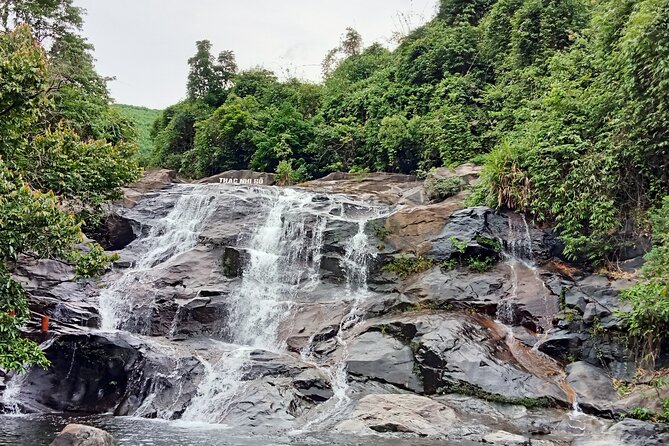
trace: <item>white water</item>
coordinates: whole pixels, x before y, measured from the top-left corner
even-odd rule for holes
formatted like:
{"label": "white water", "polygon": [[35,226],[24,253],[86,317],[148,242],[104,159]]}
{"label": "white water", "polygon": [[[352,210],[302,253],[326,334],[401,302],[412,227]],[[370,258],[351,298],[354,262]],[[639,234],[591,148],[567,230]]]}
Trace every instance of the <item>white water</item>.
{"label": "white water", "polygon": [[101,326],[102,330],[114,330],[119,328],[133,310],[133,300],[130,295],[133,291],[135,282],[141,282],[150,270],[160,264],[165,263],[192,248],[196,245],[199,233],[214,209],[210,204],[220,191],[210,185],[188,186],[179,198],[174,207],[165,217],[155,222],[147,236],[138,241],[141,245],[140,256],[133,267],[125,271],[119,279],[114,281],[101,291],[99,298],[99,308],[102,321]]}
{"label": "white water", "polygon": [[[314,194],[298,190],[269,188],[258,190],[258,206],[261,223],[256,227],[249,239],[239,247],[248,253],[248,264],[244,267],[241,288],[232,298],[228,325],[230,338],[239,347],[236,351],[224,356],[216,365],[205,364],[207,373],[190,405],[182,417],[185,421],[223,422],[231,403],[245,388],[240,379],[249,361],[249,354],[254,348],[285,354],[285,341],[279,333],[280,324],[288,318],[299,297],[306,295],[319,284],[324,232],[330,222],[356,222],[359,230],[348,240],[341,263],[347,277],[346,292],[333,298],[351,303],[351,310],[342,322],[337,339],[345,351],[344,331],[359,321],[358,305],[367,295],[367,272],[370,249],[365,229],[367,221],[386,212],[385,208],[358,202],[342,196],[329,196],[325,202]],[[334,409],[338,410],[348,401],[346,372],[343,357],[335,364],[320,364],[312,358],[308,346],[303,353],[303,359],[319,368],[331,379],[336,403]]]}
{"label": "white water", "polygon": [[206,376],[200,384],[196,395],[182,416],[182,421],[217,423],[223,422],[237,393],[243,385],[242,378],[245,366],[248,362],[250,349],[241,348],[228,353],[224,354],[216,364],[212,364],[200,358],[200,362],[205,366]]}

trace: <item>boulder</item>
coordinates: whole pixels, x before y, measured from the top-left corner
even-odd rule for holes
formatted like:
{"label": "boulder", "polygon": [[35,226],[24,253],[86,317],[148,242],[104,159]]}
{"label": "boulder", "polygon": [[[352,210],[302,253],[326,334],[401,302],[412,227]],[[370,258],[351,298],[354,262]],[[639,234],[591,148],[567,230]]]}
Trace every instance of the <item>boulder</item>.
{"label": "boulder", "polygon": [[[362,398],[347,419],[339,423],[335,429],[342,434],[388,436],[395,439],[398,435],[404,438],[426,438],[433,441],[446,440],[450,443],[465,444],[483,443],[487,444],[513,446],[526,446],[532,444],[528,435],[521,435],[501,430],[497,426],[493,428],[478,422],[467,415],[461,417],[453,408],[429,398],[410,394],[371,394]],[[554,446],[556,443],[548,442],[544,444]]]}
{"label": "boulder", "polygon": [[582,361],[579,361],[568,365],[566,370],[567,374],[567,382],[576,393],[577,401],[582,408],[587,412],[598,414],[607,414],[612,415],[612,408],[619,398],[611,379],[602,369]]}
{"label": "boulder", "polygon": [[411,346],[424,389],[426,394],[445,393],[459,393],[474,394],[509,402],[531,401],[550,405],[565,406],[570,404],[569,395],[555,376],[560,373],[561,367],[523,344],[510,340],[508,334],[491,320],[483,317],[474,317],[458,313],[445,314],[419,314],[402,316],[374,322],[374,328],[399,337]]}
{"label": "boulder", "polygon": [[103,430],[89,426],[78,424],[69,424],[60,432],[50,446],[115,446],[118,444],[111,434]]}
{"label": "boulder", "polygon": [[486,207],[475,207],[461,210],[452,214],[440,234],[432,239],[432,248],[427,254],[439,261],[450,259],[453,255],[462,253],[469,255],[480,253],[488,253],[497,254],[491,244],[481,245],[480,241],[485,240],[495,241],[500,234],[504,234],[508,225],[505,218]]}
{"label": "boulder", "polygon": [[424,255],[431,251],[433,246],[431,239],[441,234],[450,216],[463,207],[464,199],[464,194],[451,198],[438,204],[407,207],[400,209],[389,216],[379,227],[379,233],[383,235],[381,242],[391,246],[396,250],[404,252],[411,252],[417,255]]}
{"label": "boulder", "polygon": [[426,203],[427,199],[421,182],[416,176],[388,173],[365,173],[355,174],[339,172],[334,172],[320,179],[302,183],[298,186],[322,192],[351,195],[363,199],[390,204],[408,205],[413,206]]}
{"label": "boulder", "polygon": [[375,394],[366,396],[359,401],[350,417],[338,425],[336,429],[340,432],[361,435],[379,433],[397,433],[410,434],[421,437],[443,437],[459,425],[460,421],[454,410],[444,405],[425,397],[408,394]]}
{"label": "boulder", "polygon": [[178,181],[176,171],[164,169],[146,170],[141,179],[137,182],[123,189],[124,197],[122,204],[126,207],[131,208],[148,193],[159,191]]}
{"label": "boulder", "polygon": [[664,426],[637,420],[626,419],[615,424],[603,432],[588,432],[584,435],[577,438],[572,442],[572,446],[657,446],[669,444],[669,433]]}
{"label": "boulder", "polygon": [[346,361],[348,373],[356,378],[375,380],[395,385],[416,392],[422,392],[422,385],[414,370],[414,359],[412,349],[393,337],[385,335],[379,332],[367,332],[356,338],[350,344]]}

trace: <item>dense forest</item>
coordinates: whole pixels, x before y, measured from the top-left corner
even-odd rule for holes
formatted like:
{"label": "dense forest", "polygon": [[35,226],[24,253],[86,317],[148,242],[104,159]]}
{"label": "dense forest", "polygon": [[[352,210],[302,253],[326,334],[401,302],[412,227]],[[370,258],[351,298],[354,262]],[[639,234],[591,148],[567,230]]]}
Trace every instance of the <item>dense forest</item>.
{"label": "dense forest", "polygon": [[[64,259],[78,264],[82,276],[96,273],[110,260],[96,244],[83,245],[82,228],[95,223],[105,202],[120,196],[120,186],[139,177],[139,164],[177,169],[184,177],[203,177],[231,169],[274,171],[296,182],[340,171],[359,173],[385,171],[424,175],[433,168],[471,162],[484,165],[482,179],[470,199],[471,203],[508,208],[527,214],[537,223],[552,227],[563,241],[568,258],[599,263],[614,259],[652,231],[654,246],[643,272],[643,281],[626,293],[634,308],[628,317],[631,333],[661,342],[669,327],[669,154],[669,0],[441,0],[436,18],[402,38],[392,51],[377,43],[365,46],[359,34],[350,28],[323,61],[324,82],[316,84],[294,79],[282,80],[263,68],[239,71],[232,51],[214,52],[210,41],[199,41],[190,63],[186,100],[165,109],[147,131],[152,111],[134,110],[136,117],[112,105],[105,79],[95,72],[91,46],[81,35],[82,11],[69,0],[50,2],[0,1],[0,291],[0,368],[10,370],[45,361],[37,346],[19,335],[28,315],[25,294],[9,272],[21,256]],[[137,141],[144,150],[137,156]]]}

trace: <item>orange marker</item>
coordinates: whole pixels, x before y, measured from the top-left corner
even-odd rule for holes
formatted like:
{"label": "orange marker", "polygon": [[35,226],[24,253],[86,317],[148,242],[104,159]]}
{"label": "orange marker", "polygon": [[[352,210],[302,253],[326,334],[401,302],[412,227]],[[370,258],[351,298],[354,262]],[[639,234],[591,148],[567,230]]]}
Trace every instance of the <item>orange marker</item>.
{"label": "orange marker", "polygon": [[42,333],[44,333],[48,332],[49,326],[49,317],[47,316],[42,316],[41,323],[41,329]]}

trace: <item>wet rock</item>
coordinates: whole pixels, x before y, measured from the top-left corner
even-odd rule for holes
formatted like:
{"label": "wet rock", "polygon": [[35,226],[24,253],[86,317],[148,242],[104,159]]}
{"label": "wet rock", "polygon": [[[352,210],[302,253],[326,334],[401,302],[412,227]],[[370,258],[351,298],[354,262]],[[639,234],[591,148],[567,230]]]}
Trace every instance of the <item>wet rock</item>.
{"label": "wet rock", "polygon": [[91,238],[96,241],[106,250],[116,251],[124,248],[136,239],[138,234],[141,229],[141,225],[137,222],[122,216],[115,213],[109,213],[99,226],[89,230],[85,229],[86,234]]}
{"label": "wet rock", "polygon": [[106,431],[89,426],[77,424],[69,424],[60,432],[50,446],[118,446],[116,440]]}
{"label": "wet rock", "polygon": [[348,373],[358,378],[375,380],[396,385],[416,392],[422,392],[422,385],[414,370],[414,357],[410,347],[396,339],[378,332],[368,332],[356,338],[350,345],[346,362]]}
{"label": "wet rock", "polygon": [[44,351],[52,365],[47,369],[32,368],[26,376],[21,386],[20,400],[26,402],[24,409],[29,412],[57,411],[61,412],[102,413],[114,410],[123,397],[128,387],[131,372],[140,362],[140,353],[119,335],[111,334],[107,336],[95,335],[69,335],[56,337]]}
{"label": "wet rock", "polygon": [[585,362],[580,361],[571,364],[566,368],[567,376],[567,381],[576,394],[578,403],[586,412],[598,414],[612,414],[612,406],[619,400],[618,395],[609,376],[601,369]]}
{"label": "wet rock", "polygon": [[538,350],[552,357],[567,361],[576,352],[580,353],[581,347],[587,338],[587,335],[580,333],[574,333],[569,331],[556,329],[548,332],[545,338],[538,343]]}
{"label": "wet rock", "polygon": [[433,248],[432,238],[437,237],[441,234],[450,216],[464,206],[465,193],[438,204],[409,207],[399,210],[391,215],[383,223],[378,223],[377,236],[381,235],[380,242],[401,252],[411,252],[417,255],[425,255]]}
{"label": "wet rock", "polygon": [[296,305],[295,309],[287,319],[281,323],[279,330],[280,337],[287,340],[288,347],[291,351],[299,353],[309,346],[313,353],[322,354],[329,350],[322,345],[336,336],[339,330],[341,321],[350,310],[350,304],[334,301],[336,302],[312,303],[303,303]]}
{"label": "wet rock", "polygon": [[331,398],[334,394],[330,383],[325,378],[321,372],[314,369],[307,369],[297,376],[295,378],[293,382],[295,387],[301,395],[310,400],[316,402],[323,402]]}
{"label": "wet rock", "polygon": [[459,268],[447,271],[436,267],[408,281],[398,289],[402,294],[397,296],[398,302],[388,310],[399,310],[410,308],[440,308],[444,309],[465,308],[474,308],[485,313],[494,314],[499,302],[510,296],[511,287],[508,268],[501,264],[483,274],[472,274],[468,270]]}
{"label": "wet rock", "polygon": [[500,235],[507,232],[508,224],[506,218],[496,213],[491,209],[486,207],[475,207],[461,210],[452,214],[442,232],[432,240],[432,248],[427,255],[440,261],[450,259],[454,254],[458,254],[463,251],[468,255],[477,254],[497,254],[493,244],[485,242],[497,240]]}
{"label": "wet rock", "polygon": [[530,446],[533,444],[529,438],[522,435],[513,434],[508,432],[502,431],[496,431],[490,433],[483,436],[482,442],[488,444],[497,445],[520,446]]}
{"label": "wet rock", "polygon": [[222,266],[223,274],[228,278],[234,278],[241,277],[245,263],[248,259],[247,255],[238,249],[230,247],[225,247],[222,258]]}

